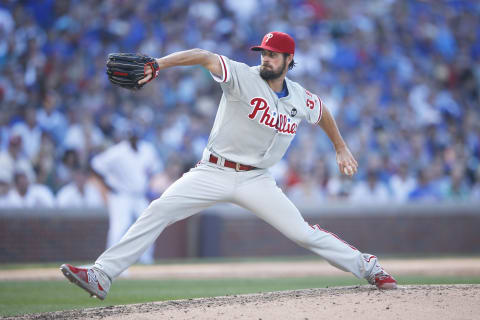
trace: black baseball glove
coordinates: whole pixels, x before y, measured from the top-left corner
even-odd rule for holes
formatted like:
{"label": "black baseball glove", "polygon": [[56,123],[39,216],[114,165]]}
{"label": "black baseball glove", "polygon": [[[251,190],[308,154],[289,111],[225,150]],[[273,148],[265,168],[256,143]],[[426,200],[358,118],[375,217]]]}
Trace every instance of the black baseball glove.
{"label": "black baseball glove", "polygon": [[[147,56],[131,53],[112,53],[108,55],[108,60],[106,64],[107,67],[106,72],[110,81],[115,85],[131,90],[140,90],[144,85],[158,76],[159,67],[155,59]],[[152,72],[152,76],[149,81],[140,85],[139,86],[138,81],[144,78],[147,68],[151,68]]]}

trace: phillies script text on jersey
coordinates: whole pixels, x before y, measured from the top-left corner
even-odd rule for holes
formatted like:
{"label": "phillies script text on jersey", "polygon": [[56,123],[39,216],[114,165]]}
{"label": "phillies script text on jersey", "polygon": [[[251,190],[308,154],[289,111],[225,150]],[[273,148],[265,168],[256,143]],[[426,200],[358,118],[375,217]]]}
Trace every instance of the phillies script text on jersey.
{"label": "phillies script text on jersey", "polygon": [[265,99],[260,97],[255,97],[250,101],[250,105],[254,107],[253,111],[247,116],[251,119],[254,119],[259,111],[263,111],[259,123],[263,124],[272,128],[276,128],[280,132],[294,135],[296,134],[297,124],[295,123],[287,123],[292,120],[286,115],[279,112],[278,118],[275,117],[275,111],[273,115],[270,114],[270,107]]}

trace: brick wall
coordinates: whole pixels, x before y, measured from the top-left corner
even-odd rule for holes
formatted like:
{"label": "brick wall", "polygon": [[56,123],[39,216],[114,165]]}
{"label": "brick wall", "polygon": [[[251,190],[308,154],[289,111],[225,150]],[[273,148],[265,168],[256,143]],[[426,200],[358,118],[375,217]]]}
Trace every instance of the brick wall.
{"label": "brick wall", "polygon": [[[311,224],[318,224],[323,228],[335,233],[343,239],[363,251],[375,254],[480,254],[480,212],[477,205],[451,206],[430,205],[431,206],[370,207],[326,206],[318,210],[303,210],[305,219]],[[13,210],[0,212],[0,263],[92,261],[104,251],[108,226],[108,215],[102,211],[71,211]],[[298,246],[267,224],[249,213],[237,208],[214,208],[208,212],[176,223],[167,228],[156,241],[155,259],[168,258],[199,257],[225,257],[306,255],[311,253]]]}
{"label": "brick wall", "polygon": [[[480,212],[478,204],[414,204],[399,206],[353,206],[339,204],[335,204],[316,209],[301,210],[305,219],[310,225],[319,224],[322,228],[334,233],[361,251],[378,254],[480,254]],[[225,214],[220,210],[208,217],[202,219],[200,240],[202,250],[198,251],[198,256],[224,256],[229,257],[312,254],[309,251],[295,244],[269,225],[245,211],[240,210],[236,211],[228,210],[230,214]]]}
{"label": "brick wall", "polygon": [[2,217],[0,220],[0,262],[39,262],[81,260],[86,260],[91,259],[101,253],[105,245],[105,237],[108,226],[106,218],[100,217],[90,217],[87,219],[75,217]]}
{"label": "brick wall", "polygon": [[[55,262],[92,261],[105,250],[108,227],[108,217],[105,211],[84,211],[80,212],[74,211],[69,212],[53,210],[49,211],[33,211],[11,210],[7,212],[0,212],[0,263],[39,262]],[[186,221],[181,221],[169,227],[156,241],[155,256],[159,258],[170,258],[183,257],[187,255]]]}
{"label": "brick wall", "polygon": [[[361,251],[376,254],[480,254],[480,216],[456,215],[439,217],[431,216],[424,217],[420,216],[368,217],[306,217],[310,224],[319,224],[322,228],[334,233]],[[311,254],[309,251],[295,244],[266,223],[257,219],[233,219],[217,217],[217,228],[210,230],[210,237],[218,239],[218,246],[203,246],[209,249],[202,252],[201,256],[221,256],[232,257],[282,255],[302,255]],[[217,235],[213,235],[216,231]]]}

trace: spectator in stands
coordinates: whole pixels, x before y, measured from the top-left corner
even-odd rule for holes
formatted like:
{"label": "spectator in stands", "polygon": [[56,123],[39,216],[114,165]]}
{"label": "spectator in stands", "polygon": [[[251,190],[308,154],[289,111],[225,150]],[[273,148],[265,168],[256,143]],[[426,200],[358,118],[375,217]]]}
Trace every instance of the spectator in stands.
{"label": "spectator in stands", "polygon": [[[8,149],[0,153],[0,163],[2,163],[2,169],[7,170],[12,177],[17,167],[26,168],[28,173],[33,173],[33,168],[28,158],[24,155],[22,145],[22,137],[16,134],[12,134],[9,139]],[[30,176],[31,180],[34,177]]]}
{"label": "spectator in stands", "polygon": [[477,169],[474,174],[474,183],[472,189],[471,196],[471,200],[478,202],[480,201],[480,166],[478,166]]}
{"label": "spectator in stands", "polygon": [[289,189],[287,194],[289,198],[294,204],[298,206],[313,207],[318,207],[323,204],[326,197],[324,190],[322,188],[321,184],[317,181],[318,177],[314,175],[308,170],[304,170],[300,172],[300,182],[296,184]]}
{"label": "spectator in stands", "polygon": [[352,178],[351,179],[345,175],[335,175],[328,180],[326,187],[327,195],[329,200],[338,201],[350,201],[351,194],[353,186]]}
{"label": "spectator in stands", "polygon": [[11,208],[52,208],[55,204],[54,196],[50,189],[44,185],[33,183],[31,182],[29,176],[33,175],[24,169],[18,167],[14,174],[14,187],[9,192],[4,206]]}
{"label": "spectator in stands", "polygon": [[[9,140],[10,136],[9,119],[9,118],[11,111],[7,110],[0,110],[0,152],[2,152],[8,148]],[[0,98],[0,102],[1,104],[1,100]]]}
{"label": "spectator in stands", "polygon": [[63,140],[65,134],[67,129],[67,122],[64,114],[58,110],[59,106],[59,98],[57,94],[52,91],[48,91],[45,95],[42,102],[41,109],[37,111],[37,121],[40,128],[45,132],[51,135],[56,145],[60,145]]}
{"label": "spectator in stands", "polygon": [[408,163],[403,162],[399,165],[396,173],[392,175],[389,181],[389,186],[392,193],[392,198],[398,203],[404,203],[408,201],[408,195],[415,189],[416,185],[416,181],[413,177],[409,175],[408,167]]}
{"label": "spectator in stands", "polygon": [[57,207],[62,208],[100,208],[105,206],[102,196],[96,185],[93,184],[88,181],[89,175],[87,169],[80,166],[78,166],[73,169],[73,181],[62,187],[57,193],[56,200]]}
{"label": "spectator in stands", "polygon": [[367,173],[367,181],[358,181],[354,186],[351,193],[350,198],[351,201],[359,203],[372,204],[384,204],[388,203],[391,199],[389,192],[386,186],[379,179],[379,173],[374,169],[369,169]]}
{"label": "spectator in stands", "polygon": [[292,149],[289,154],[289,156],[287,160],[288,164],[286,172],[283,174],[286,176],[281,179],[284,182],[282,188],[286,191],[293,187],[297,184],[301,182],[301,176],[300,172],[302,171],[302,155],[299,149]]}
{"label": "spectator in stands", "polygon": [[49,133],[43,132],[41,138],[41,144],[39,149],[35,157],[30,160],[36,173],[36,182],[42,184],[49,186],[52,189],[54,189],[55,159],[55,145]]}
{"label": "spectator in stands", "polygon": [[415,189],[410,192],[408,196],[409,201],[413,201],[430,202],[437,201],[441,199],[441,197],[437,190],[433,184],[431,178],[433,174],[431,169],[429,167],[425,167],[418,170],[417,175],[417,179],[418,183]]}
{"label": "spectator in stands", "polygon": [[178,156],[173,154],[167,159],[165,169],[153,175],[150,182],[149,190],[150,194],[148,198],[151,200],[155,199],[161,196],[166,189],[174,182],[179,179],[184,172],[184,169],[182,165],[182,159]]}
{"label": "spectator in stands", "polygon": [[[118,242],[132,224],[149,204],[147,198],[149,182],[152,176],[162,168],[161,163],[152,144],[141,139],[138,133],[133,125],[130,125],[121,131],[127,136],[124,140],[110,147],[93,158],[91,162],[91,166],[94,171],[103,181],[110,191],[108,195],[109,229],[107,239],[107,248]],[[153,255],[154,249],[153,246],[140,258],[140,263],[149,264],[154,262]]]}
{"label": "spectator in stands", "polygon": [[56,166],[56,185],[61,187],[73,180],[73,170],[81,165],[78,153],[75,149],[66,149],[63,154],[61,158],[61,162]]}
{"label": "spectator in stands", "polygon": [[453,167],[453,169],[451,170],[444,196],[445,200],[462,202],[470,199],[470,191],[467,183],[465,177],[465,167],[461,164]]}
{"label": "spectator in stands", "polygon": [[8,199],[8,195],[10,190],[10,186],[12,181],[12,175],[10,171],[6,169],[0,161],[0,208],[4,208],[7,207]]}
{"label": "spectator in stands", "polygon": [[[447,193],[447,189],[449,189],[450,182],[449,171],[451,170],[447,164],[439,154],[432,159],[431,163],[427,166],[430,183],[430,185],[434,192],[437,196],[439,200],[444,200]],[[456,165],[452,164],[451,167],[452,169]],[[460,160],[459,162],[457,165],[460,164]]]}
{"label": "spectator in stands", "polygon": [[68,149],[74,149],[78,152],[81,163],[86,163],[89,158],[100,150],[103,140],[103,135],[101,131],[95,123],[94,119],[92,114],[86,110],[81,108],[77,110],[71,110],[72,120],[66,133],[64,140],[64,147]]}
{"label": "spectator in stands", "polygon": [[18,135],[22,138],[22,142],[23,150],[24,154],[31,160],[35,158],[40,148],[42,131],[41,130],[37,123],[36,116],[36,110],[33,106],[29,106],[24,109],[23,114],[23,120],[15,124],[12,128],[12,134]]}

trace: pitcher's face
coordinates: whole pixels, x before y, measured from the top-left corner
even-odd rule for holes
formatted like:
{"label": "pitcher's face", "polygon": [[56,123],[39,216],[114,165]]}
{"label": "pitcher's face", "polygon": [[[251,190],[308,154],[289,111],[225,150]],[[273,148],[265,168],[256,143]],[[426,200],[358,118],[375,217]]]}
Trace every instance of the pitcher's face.
{"label": "pitcher's face", "polygon": [[260,75],[264,80],[273,80],[279,78],[286,71],[287,65],[286,61],[287,59],[283,54],[267,50],[262,50],[261,54],[261,58]]}

